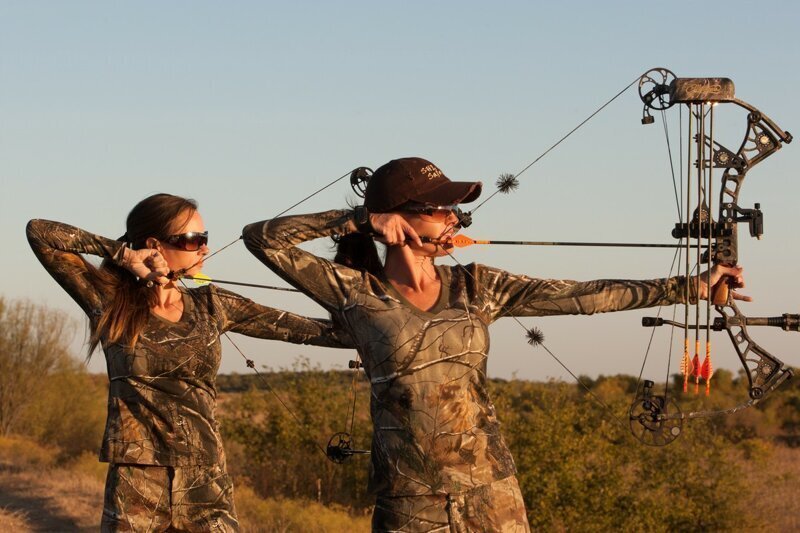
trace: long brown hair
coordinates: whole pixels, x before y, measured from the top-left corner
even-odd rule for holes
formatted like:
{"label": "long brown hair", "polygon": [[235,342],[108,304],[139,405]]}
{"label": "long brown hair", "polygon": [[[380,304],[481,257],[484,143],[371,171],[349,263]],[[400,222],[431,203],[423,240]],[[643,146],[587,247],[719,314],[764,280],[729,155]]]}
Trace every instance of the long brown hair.
{"label": "long brown hair", "polygon": [[[128,271],[109,260],[104,260],[99,269],[93,269],[97,281],[101,289],[109,298],[100,316],[90,321],[91,334],[88,354],[89,358],[99,344],[123,343],[133,350],[148,319],[150,308],[158,303],[156,288],[146,286]],[[160,193],[148,197],[138,203],[129,213],[126,222],[126,233],[119,240],[128,243],[131,249],[135,250],[145,248],[147,239],[152,237],[161,240],[183,228],[198,208],[197,203],[193,200],[173,195]]]}
{"label": "long brown hair", "polygon": [[[383,271],[383,265],[376,245],[372,235],[356,232],[345,235],[340,235],[333,237],[336,251],[334,262],[344,265],[351,268],[368,272],[379,277]],[[348,202],[350,209],[354,209],[354,203]]]}
{"label": "long brown hair", "polygon": [[376,276],[380,276],[383,271],[383,266],[375,243],[371,235],[359,233],[351,233],[346,235],[338,237],[334,240],[336,244],[336,254],[333,261],[348,267],[368,272]]}

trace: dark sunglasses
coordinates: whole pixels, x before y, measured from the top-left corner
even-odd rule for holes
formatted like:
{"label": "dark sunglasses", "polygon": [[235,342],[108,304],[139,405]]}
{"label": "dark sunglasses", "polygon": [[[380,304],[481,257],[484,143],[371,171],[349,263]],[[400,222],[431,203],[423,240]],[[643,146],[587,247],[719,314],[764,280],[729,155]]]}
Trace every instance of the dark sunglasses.
{"label": "dark sunglasses", "polygon": [[190,232],[176,235],[172,235],[163,240],[164,242],[170,245],[185,251],[197,251],[203,246],[208,244],[208,231],[202,232]]}
{"label": "dark sunglasses", "polygon": [[400,209],[404,212],[413,213],[418,215],[424,220],[431,222],[444,222],[452,213],[458,220],[457,227],[468,227],[471,223],[470,213],[463,212],[458,205],[444,205],[438,206],[427,204],[416,204],[410,203],[405,205]]}
{"label": "dark sunglasses", "polygon": [[444,219],[452,213],[456,213],[459,209],[457,205],[443,205],[417,204],[408,203],[400,209],[404,212],[412,213],[429,217],[435,217],[439,219]]}

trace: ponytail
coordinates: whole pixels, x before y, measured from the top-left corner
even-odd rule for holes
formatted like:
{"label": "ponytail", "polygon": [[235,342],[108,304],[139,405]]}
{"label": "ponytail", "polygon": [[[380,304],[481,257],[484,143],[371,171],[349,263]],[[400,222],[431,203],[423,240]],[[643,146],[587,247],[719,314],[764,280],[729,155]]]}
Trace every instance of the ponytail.
{"label": "ponytail", "polygon": [[135,348],[138,338],[145,326],[149,317],[150,309],[159,302],[155,287],[148,287],[135,278],[130,272],[109,260],[104,260],[96,272],[95,277],[103,293],[112,295],[99,317],[90,321],[91,333],[88,350],[89,358],[103,338],[108,344],[121,342],[127,345],[131,351]]}
{"label": "ponytail", "polygon": [[355,269],[367,272],[376,276],[380,276],[383,271],[383,266],[377,248],[373,239],[369,234],[361,233],[352,233],[335,238],[336,246],[336,253],[334,261],[345,266]]}

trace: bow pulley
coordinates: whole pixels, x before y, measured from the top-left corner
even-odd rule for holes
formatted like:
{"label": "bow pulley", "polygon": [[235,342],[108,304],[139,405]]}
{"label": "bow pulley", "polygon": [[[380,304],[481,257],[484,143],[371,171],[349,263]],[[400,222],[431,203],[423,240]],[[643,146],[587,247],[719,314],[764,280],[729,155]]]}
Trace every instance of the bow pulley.
{"label": "bow pulley", "polygon": [[644,383],[643,392],[632,404],[629,412],[630,428],[634,436],[644,444],[654,446],[662,446],[670,443],[680,436],[682,429],[683,416],[674,399],[651,394],[654,383],[648,379]]}
{"label": "bow pulley", "polygon": [[350,174],[350,184],[353,190],[360,198],[364,198],[368,182],[373,173],[372,169],[365,167],[356,167]]}
{"label": "bow pulley", "polygon": [[652,124],[655,120],[650,113],[650,109],[659,110],[665,110],[673,105],[670,89],[672,83],[676,78],[676,74],[665,68],[653,68],[640,77],[638,88],[640,98],[644,104],[642,124]]}
{"label": "bow pulley", "polygon": [[346,432],[337,432],[329,440],[326,449],[326,456],[333,462],[339,464],[343,463],[349,459],[354,455],[359,454],[371,454],[366,450],[354,450],[352,447],[352,438],[350,434]]}

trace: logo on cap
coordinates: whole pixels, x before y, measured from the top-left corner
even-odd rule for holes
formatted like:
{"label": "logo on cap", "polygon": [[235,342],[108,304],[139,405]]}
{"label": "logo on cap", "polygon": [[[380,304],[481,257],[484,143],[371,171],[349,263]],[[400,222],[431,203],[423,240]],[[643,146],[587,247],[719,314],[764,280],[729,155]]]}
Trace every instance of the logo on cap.
{"label": "logo on cap", "polygon": [[420,173],[426,177],[429,180],[437,178],[443,176],[442,172],[439,168],[432,164],[428,164],[428,165],[420,169]]}

